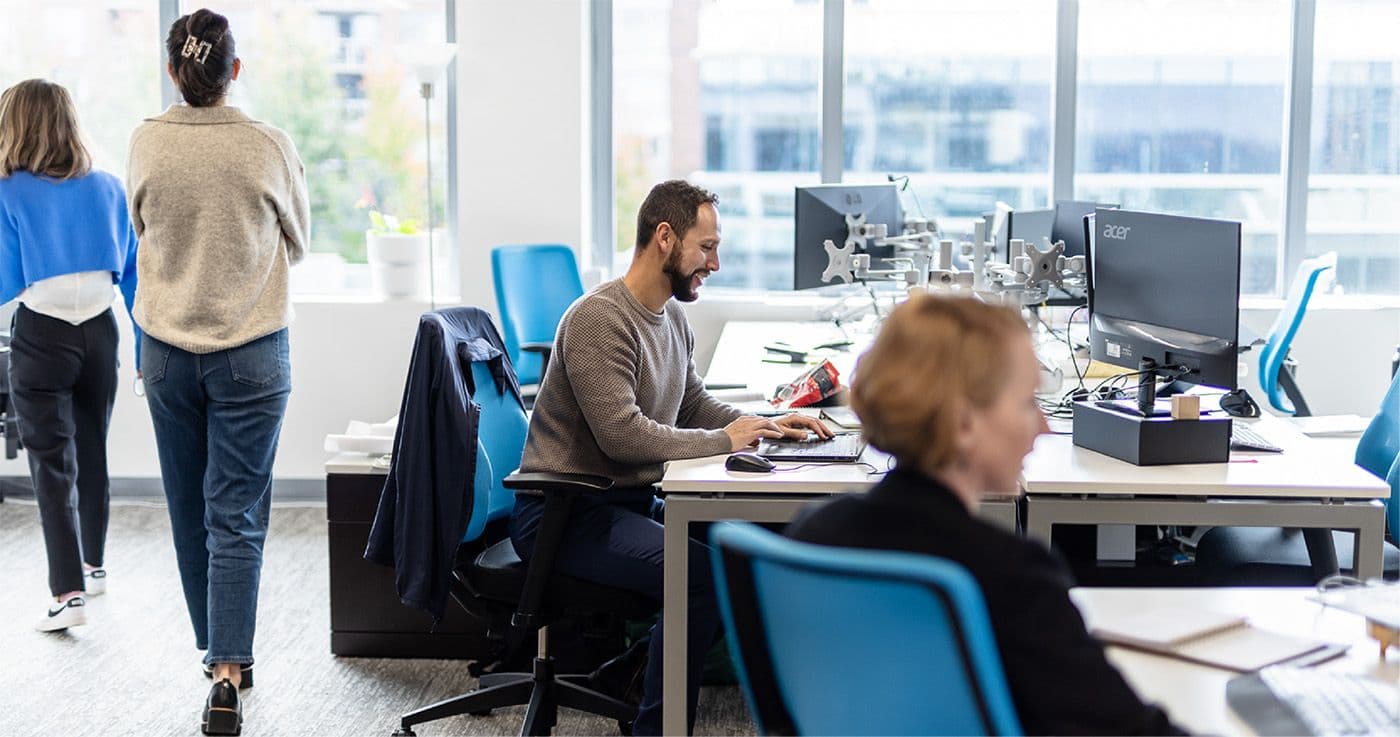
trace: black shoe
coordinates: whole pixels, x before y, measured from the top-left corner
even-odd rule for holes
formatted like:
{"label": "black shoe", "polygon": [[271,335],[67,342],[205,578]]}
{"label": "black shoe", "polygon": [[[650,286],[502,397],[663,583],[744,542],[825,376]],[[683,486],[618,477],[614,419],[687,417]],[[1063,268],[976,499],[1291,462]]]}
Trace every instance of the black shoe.
{"label": "black shoe", "polygon": [[644,675],[647,664],[650,639],[649,635],[636,641],[626,651],[601,665],[588,675],[588,683],[591,688],[604,694],[634,705],[640,704],[642,694]]}
{"label": "black shoe", "polygon": [[[249,664],[240,666],[240,682],[238,687],[240,691],[253,687],[253,664]],[[204,676],[212,681],[214,670],[213,665],[203,665]]]}
{"label": "black shoe", "polygon": [[238,692],[229,679],[223,679],[212,686],[203,714],[201,728],[205,735],[240,735],[242,721],[240,700]]}

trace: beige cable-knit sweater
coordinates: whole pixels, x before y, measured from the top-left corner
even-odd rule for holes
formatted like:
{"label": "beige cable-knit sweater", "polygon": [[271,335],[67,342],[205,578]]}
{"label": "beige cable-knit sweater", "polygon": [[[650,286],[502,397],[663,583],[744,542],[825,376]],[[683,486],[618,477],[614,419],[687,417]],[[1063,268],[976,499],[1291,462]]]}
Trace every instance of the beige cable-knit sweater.
{"label": "beige cable-knit sweater", "polygon": [[175,105],[139,126],[131,137],[128,182],[131,218],[139,239],[137,262],[138,282],[133,318],[148,335],[193,353],[207,353],[239,346],[285,327],[292,317],[288,294],[288,268],[302,259],[309,243],[309,209],[303,165],[290,138],[278,128],[249,118],[236,108]]}

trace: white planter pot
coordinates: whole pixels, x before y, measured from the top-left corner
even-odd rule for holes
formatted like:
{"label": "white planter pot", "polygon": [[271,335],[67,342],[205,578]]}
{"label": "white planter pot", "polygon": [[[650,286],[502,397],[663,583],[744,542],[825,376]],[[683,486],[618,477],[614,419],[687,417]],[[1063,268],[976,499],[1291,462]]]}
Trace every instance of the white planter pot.
{"label": "white planter pot", "polygon": [[366,231],[368,261],[370,266],[372,290],[377,297],[385,299],[427,298],[430,274],[428,240],[425,234],[378,233]]}

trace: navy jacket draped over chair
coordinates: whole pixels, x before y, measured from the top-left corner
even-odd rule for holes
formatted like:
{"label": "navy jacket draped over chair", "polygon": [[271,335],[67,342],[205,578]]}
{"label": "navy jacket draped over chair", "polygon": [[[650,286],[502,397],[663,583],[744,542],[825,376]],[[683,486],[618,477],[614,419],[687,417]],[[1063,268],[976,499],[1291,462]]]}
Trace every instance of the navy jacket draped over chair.
{"label": "navy jacket draped over chair", "polygon": [[404,604],[428,611],[437,622],[444,615],[457,548],[468,525],[471,508],[466,504],[476,472],[479,408],[471,401],[475,391],[469,364],[486,361],[499,393],[504,387],[520,402],[520,391],[504,345],[488,313],[473,307],[458,307],[423,314],[420,319],[394,439],[392,462],[375,516],[364,557],[369,561],[394,567],[397,593]]}

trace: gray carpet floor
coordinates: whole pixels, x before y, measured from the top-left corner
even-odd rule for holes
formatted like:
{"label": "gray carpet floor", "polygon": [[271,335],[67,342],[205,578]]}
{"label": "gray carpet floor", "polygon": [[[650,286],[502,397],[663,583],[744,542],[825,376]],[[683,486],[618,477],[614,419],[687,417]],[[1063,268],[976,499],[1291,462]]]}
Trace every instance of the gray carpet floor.
{"label": "gray carpet floor", "polygon": [[[87,625],[62,633],[38,633],[31,627],[43,614],[48,598],[45,555],[36,509],[31,501],[9,498],[0,504],[0,658],[0,735],[198,735],[198,720],[210,684],[203,677],[179,586],[166,511],[162,505],[128,502],[113,505],[107,549],[108,593],[90,599]],[[474,688],[475,682],[462,661],[342,658],[330,654],[325,506],[274,506],[266,549],[258,617],[256,686],[245,693],[245,735],[390,735],[401,712]],[[709,735],[751,735],[755,731],[737,688],[704,688],[695,733]],[[524,708],[501,709],[488,717],[459,717],[423,725],[416,730],[419,735],[502,735],[519,733]],[[556,734],[617,735],[614,722],[562,709]]]}

